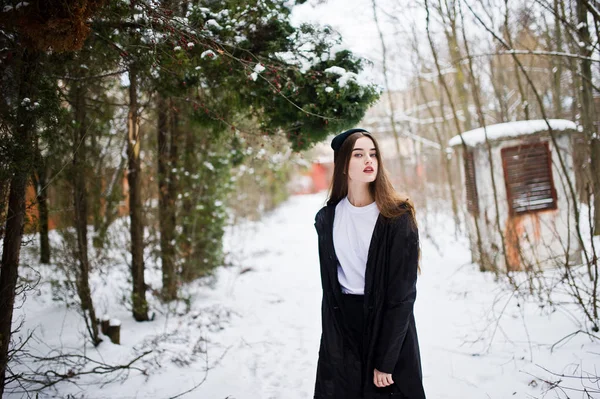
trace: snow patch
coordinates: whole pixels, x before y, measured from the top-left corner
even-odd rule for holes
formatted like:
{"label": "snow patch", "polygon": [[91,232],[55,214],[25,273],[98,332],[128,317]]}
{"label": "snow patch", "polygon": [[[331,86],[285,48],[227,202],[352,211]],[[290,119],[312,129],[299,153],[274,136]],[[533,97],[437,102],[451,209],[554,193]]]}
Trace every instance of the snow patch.
{"label": "snow patch", "polygon": [[206,26],[215,28],[216,29],[221,30],[222,28],[218,23],[216,20],[212,19],[208,20],[207,20],[205,24]]}
{"label": "snow patch", "polygon": [[201,54],[201,58],[204,59],[205,57],[214,58],[212,59],[216,58],[216,55],[214,51],[212,50],[206,50]]}
{"label": "snow patch", "polygon": [[355,73],[346,71],[345,69],[337,66],[333,66],[324,70],[324,72],[339,75],[339,78],[337,79],[339,87],[341,88],[345,87],[350,80],[357,81],[358,75]]}

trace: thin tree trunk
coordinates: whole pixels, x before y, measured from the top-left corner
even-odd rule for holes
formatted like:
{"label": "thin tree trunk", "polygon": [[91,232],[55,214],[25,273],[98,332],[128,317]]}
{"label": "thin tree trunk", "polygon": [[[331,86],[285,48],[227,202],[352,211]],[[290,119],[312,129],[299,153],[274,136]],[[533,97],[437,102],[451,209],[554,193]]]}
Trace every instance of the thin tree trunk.
{"label": "thin tree trunk", "polygon": [[47,169],[45,163],[41,156],[38,149],[36,147],[36,160],[35,171],[32,175],[33,186],[35,191],[37,204],[39,213],[39,218],[38,222],[39,228],[40,250],[40,262],[44,264],[49,264],[50,262],[49,227],[49,220],[47,187],[47,177],[46,179]]}
{"label": "thin tree trunk", "polygon": [[[466,85],[466,75],[461,62],[458,61],[463,58],[462,57],[457,37],[456,18],[456,10],[450,10],[450,6],[447,5],[448,13],[448,21],[446,22],[446,19],[443,14],[441,4],[440,5],[440,13],[443,19],[447,24],[448,28],[444,30],[446,36],[448,48],[452,64],[455,65],[456,70],[455,79],[456,79],[455,86],[457,92],[458,98],[463,114],[465,120],[463,126],[464,130],[471,130],[473,127],[471,116],[469,109],[469,97]],[[451,1],[451,7],[455,8],[455,3]]]}
{"label": "thin tree trunk", "polygon": [[[591,189],[591,177],[588,169],[581,166],[586,165],[590,155],[590,148],[589,143],[585,140],[581,141],[573,139],[574,148],[573,161],[578,167],[575,168],[575,188],[578,196],[576,201],[589,205],[588,185]],[[571,75],[572,83],[569,88],[570,93],[573,100],[570,107],[570,117],[573,121],[579,119],[581,99],[581,94],[580,87],[582,84],[582,75],[579,70],[579,64],[574,58],[567,58],[566,64]],[[577,36],[572,33],[567,28],[565,38],[565,45],[571,54],[577,54],[579,51],[579,41]],[[569,20],[565,6],[565,2],[561,0],[558,5],[560,14],[559,14],[560,21],[565,21]]]}
{"label": "thin tree trunk", "polygon": [[[105,203],[102,205],[103,213],[99,225],[95,227],[94,246],[101,249],[104,245],[106,240],[108,229],[114,220],[120,216],[118,202],[122,200],[123,194],[121,190],[115,190],[115,187],[120,188],[123,180],[125,166],[128,161],[123,156],[117,169],[113,171],[112,177],[104,191],[102,195]],[[126,150],[127,140],[123,141]]]}
{"label": "thin tree trunk", "polygon": [[[185,269],[189,269],[197,265],[194,264],[194,256],[195,247],[194,245],[195,239],[193,202],[197,199],[192,195],[184,195],[182,201],[182,211],[179,219],[182,224],[182,229],[181,252]],[[196,147],[195,137],[193,129],[185,129],[184,170],[189,173],[193,172]]]}
{"label": "thin tree trunk", "polygon": [[[525,120],[530,120],[529,105],[521,80],[521,76],[518,68],[515,68],[515,76],[523,110]],[[508,44],[510,48],[514,48],[511,35],[508,20],[509,22],[509,11],[508,0],[504,0],[505,2],[504,34],[505,39]]]}
{"label": "thin tree trunk", "polygon": [[176,298],[177,292],[175,269],[175,247],[173,243],[175,235],[175,227],[171,222],[172,218],[171,215],[174,211],[174,200],[170,196],[168,186],[169,182],[172,178],[171,168],[169,158],[169,113],[165,99],[161,94],[157,94],[157,101],[158,123],[157,129],[158,133],[157,141],[158,143],[158,170],[159,222],[163,287],[162,288],[162,295],[165,300],[172,300]]}
{"label": "thin tree trunk", "polygon": [[[593,93],[592,88],[589,82],[592,82],[591,60],[580,60],[581,73],[583,78],[581,85],[581,113],[584,131],[590,146],[591,170],[594,207],[594,235],[600,235],[600,140],[594,124],[594,113]],[[588,11],[584,0],[577,0],[577,10],[578,32],[580,40],[583,45],[579,46],[581,55],[585,57],[591,57],[592,53],[590,35],[588,25]]]}
{"label": "thin tree trunk", "polygon": [[[25,200],[26,188],[31,172],[33,157],[33,142],[35,134],[35,126],[34,113],[22,107],[18,107],[16,118],[16,151],[12,154],[15,171],[10,183],[10,187],[1,265],[0,270],[0,398],[3,394],[6,378],[6,370],[9,359],[9,349],[12,321],[21,245],[25,215]],[[34,98],[36,87],[35,71],[36,67],[37,54],[24,50],[19,72],[20,78],[18,98]]]}
{"label": "thin tree trunk", "polygon": [[[176,225],[177,227],[176,201],[180,187],[179,188],[177,174],[172,171],[177,170],[179,163],[179,147],[181,139],[181,135],[179,111],[175,106],[173,99],[169,99],[169,126],[170,140],[168,157],[169,161],[170,177],[167,183],[168,198],[170,199],[170,205],[165,209],[166,213],[167,223],[168,228],[172,229],[170,234],[174,242],[176,239]],[[186,274],[191,271],[183,269],[182,274],[183,278],[189,281],[196,276],[193,274]],[[176,245],[173,243],[173,257],[175,258]],[[174,274],[172,283],[176,288],[176,278]]]}
{"label": "thin tree trunk", "polygon": [[[561,59],[555,61],[552,58],[553,72],[553,83],[552,87],[553,95],[553,102],[555,118],[562,118],[563,109],[562,108],[562,93],[561,86],[562,72],[563,68]],[[554,39],[555,51],[562,52],[562,23],[559,17],[560,13],[559,8],[559,0],[554,0]]]}
{"label": "thin tree trunk", "polygon": [[4,232],[6,221],[6,214],[7,196],[9,188],[9,179],[2,179],[0,182],[0,239],[4,238]]}
{"label": "thin tree trunk", "polygon": [[138,73],[136,64],[132,64],[129,69],[129,94],[130,100],[128,116],[128,144],[127,148],[128,164],[129,206],[132,262],[131,266],[132,278],[132,309],[133,317],[138,321],[148,321],[148,306],[145,295],[146,291],[143,254],[144,248],[143,236],[144,228],[142,217],[141,184],[140,180],[141,174],[140,148],[141,144],[137,86]]}
{"label": "thin tree trunk", "polygon": [[495,57],[491,56],[489,62],[490,74],[491,78],[491,82],[493,89],[497,102],[499,110],[497,113],[496,117],[499,122],[504,122],[508,121],[508,110],[504,95],[504,83],[502,78],[503,74],[500,70],[496,75],[496,69],[495,65],[493,61]]}
{"label": "thin tree trunk", "polygon": [[73,145],[73,183],[74,205],[74,219],[77,238],[77,249],[76,254],[79,265],[76,284],[84,319],[93,344],[97,346],[101,341],[98,334],[98,327],[89,284],[90,265],[88,255],[87,224],[87,194],[85,176],[86,136],[87,132],[86,121],[85,97],[84,88],[75,84],[73,100],[76,124]]}

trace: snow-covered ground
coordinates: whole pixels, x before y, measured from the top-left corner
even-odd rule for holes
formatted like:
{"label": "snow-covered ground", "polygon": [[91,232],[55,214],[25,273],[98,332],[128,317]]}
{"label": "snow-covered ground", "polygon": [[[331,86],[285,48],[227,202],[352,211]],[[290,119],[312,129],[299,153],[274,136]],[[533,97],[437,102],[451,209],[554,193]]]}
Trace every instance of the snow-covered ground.
{"label": "snow-covered ground", "polygon": [[[148,350],[153,350],[133,364],[138,370],[100,376],[81,376],[73,383],[63,382],[42,392],[39,397],[104,398],[170,398],[197,387],[181,397],[216,399],[304,399],[312,397],[320,331],[320,309],[321,291],[314,214],[325,204],[325,192],[313,195],[294,196],[260,222],[236,226],[226,232],[225,244],[230,266],[218,268],[214,276],[184,287],[183,291],[188,300],[168,307],[151,298],[151,309],[156,315],[152,322],[136,323],[121,300],[129,288],[126,262],[117,259],[92,278],[96,310],[121,320],[121,345],[113,345],[106,339],[97,349],[90,345],[83,347],[84,325],[76,310],[52,299],[50,283],[43,283],[34,291],[29,292],[23,305],[15,311],[15,324],[24,319],[19,337],[35,329],[34,338],[26,345],[31,354],[48,355],[55,349],[70,353],[85,353],[89,357],[108,364],[124,364]],[[421,214],[422,267],[415,312],[421,348],[425,388],[428,398],[590,398],[580,391],[585,386],[598,388],[598,378],[582,381],[576,378],[562,378],[551,373],[580,376],[600,375],[600,345],[583,334],[577,334],[550,349],[553,344],[579,329],[573,307],[563,306],[552,311],[513,295],[494,280],[492,274],[479,272],[477,265],[471,264],[466,237],[456,238],[451,218],[442,213]],[[46,277],[51,275],[51,268],[35,266],[33,251],[28,247],[23,251],[22,263],[32,265]],[[160,274],[148,255],[147,280],[152,287],[159,286]],[[24,364],[11,364],[15,372],[38,366],[29,361]],[[541,378],[575,390],[552,389]],[[14,393],[7,398],[27,397]]]}

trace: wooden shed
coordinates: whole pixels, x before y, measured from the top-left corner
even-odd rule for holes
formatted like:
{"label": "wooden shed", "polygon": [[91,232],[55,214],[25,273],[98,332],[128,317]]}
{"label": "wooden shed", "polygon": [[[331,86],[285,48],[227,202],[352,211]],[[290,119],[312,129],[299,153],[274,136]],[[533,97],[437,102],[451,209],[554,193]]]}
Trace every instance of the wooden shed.
{"label": "wooden shed", "polygon": [[[575,123],[567,120],[554,119],[522,121],[497,124],[469,131],[453,137],[448,145],[461,154],[463,166],[461,174],[465,189],[466,207],[468,211],[467,224],[473,261],[479,263],[482,269],[517,270],[536,270],[581,262],[581,247],[575,231],[575,220],[567,177],[575,188],[575,175],[573,171],[573,138],[578,132]],[[548,123],[552,129],[556,142],[555,146],[549,132]],[[565,167],[560,166],[559,153]],[[479,249],[478,242],[481,242],[481,255]]]}

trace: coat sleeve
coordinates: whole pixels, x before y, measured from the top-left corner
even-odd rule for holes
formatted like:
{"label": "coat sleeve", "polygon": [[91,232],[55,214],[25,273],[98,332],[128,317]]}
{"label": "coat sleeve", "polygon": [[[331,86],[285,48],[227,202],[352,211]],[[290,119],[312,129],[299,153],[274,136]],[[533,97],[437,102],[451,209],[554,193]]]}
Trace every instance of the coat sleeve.
{"label": "coat sleeve", "polygon": [[322,207],[315,215],[314,222],[314,226],[317,232],[318,234],[319,232],[320,224],[321,220],[321,216],[323,212],[323,208]]}
{"label": "coat sleeve", "polygon": [[399,220],[392,237],[389,260],[387,280],[384,297],[382,325],[376,347],[374,368],[382,372],[391,374],[398,360],[407,331],[412,314],[414,302],[416,298],[416,288],[419,252],[419,236],[417,226],[412,222],[410,214],[404,214]]}

